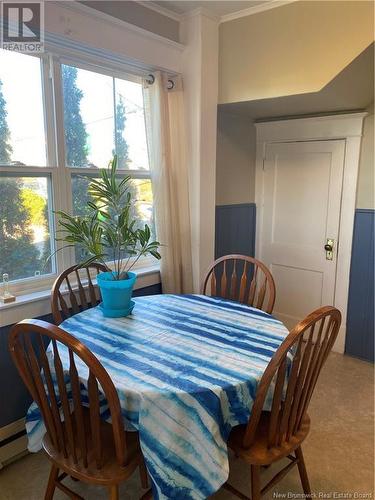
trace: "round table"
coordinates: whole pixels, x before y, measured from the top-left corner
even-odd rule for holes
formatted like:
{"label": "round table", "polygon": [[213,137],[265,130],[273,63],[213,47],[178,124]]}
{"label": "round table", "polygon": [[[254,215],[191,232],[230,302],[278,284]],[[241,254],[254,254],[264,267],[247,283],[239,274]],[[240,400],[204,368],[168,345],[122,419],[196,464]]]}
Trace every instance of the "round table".
{"label": "round table", "polygon": [[[164,294],[134,298],[136,304],[132,314],[125,318],[105,318],[99,307],[86,310],[64,321],[60,326],[78,338],[92,350],[111,376],[119,395],[125,427],[139,430],[141,446],[153,484],[154,498],[165,499],[203,499],[216,492],[227,479],[229,471],[226,440],[233,426],[248,422],[258,383],[271,358],[289,332],[284,325],[267,313],[232,301],[197,295],[168,295]],[[38,437],[34,406],[29,410],[28,429],[30,449],[38,449]],[[85,368],[78,365],[80,380],[87,380]],[[103,414],[106,401],[102,401]],[[63,364],[65,355],[61,353]]]}

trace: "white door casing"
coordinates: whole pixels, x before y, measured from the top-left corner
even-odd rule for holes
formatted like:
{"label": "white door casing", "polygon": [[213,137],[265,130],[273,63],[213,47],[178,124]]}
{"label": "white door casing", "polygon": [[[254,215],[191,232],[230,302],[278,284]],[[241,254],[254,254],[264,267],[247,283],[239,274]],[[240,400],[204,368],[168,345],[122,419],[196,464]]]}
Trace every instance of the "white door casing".
{"label": "white door casing", "polygon": [[[260,258],[270,269],[275,279],[277,293],[274,312],[290,329],[313,310],[323,305],[334,303],[337,248],[345,145],[345,141],[324,141],[277,143],[267,144],[263,165],[264,187],[263,221],[261,237]],[[327,260],[324,248],[327,238],[334,239],[333,260]]]}
{"label": "white door casing", "polygon": [[[256,256],[270,266],[276,282],[276,302],[274,311],[290,327],[307,314],[321,305],[333,304],[342,312],[343,321],[334,349],[344,353],[345,343],[347,302],[359,156],[363,119],[367,113],[351,114],[277,121],[256,124],[257,132],[256,198],[257,212]],[[324,247],[326,237],[335,240],[333,261],[326,261]]]}

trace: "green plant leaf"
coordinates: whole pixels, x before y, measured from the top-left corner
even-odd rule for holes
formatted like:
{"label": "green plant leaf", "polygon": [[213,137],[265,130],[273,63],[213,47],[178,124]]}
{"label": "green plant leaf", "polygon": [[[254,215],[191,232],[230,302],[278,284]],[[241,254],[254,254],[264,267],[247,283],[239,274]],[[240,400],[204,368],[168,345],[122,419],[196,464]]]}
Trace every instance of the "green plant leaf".
{"label": "green plant leaf", "polygon": [[130,175],[123,178],[117,178],[118,159],[115,155],[107,168],[99,170],[99,178],[91,179],[88,190],[91,199],[87,203],[89,216],[74,216],[61,211],[55,212],[58,218],[59,227],[58,232],[61,236],[55,240],[65,242],[72,246],[79,244],[87,257],[78,265],[82,267],[92,262],[97,261],[103,262],[109,258],[114,260],[115,269],[119,274],[116,279],[126,274],[140,257],[149,254],[158,259],[161,259],[158,249],[161,244],[157,241],[151,241],[151,229],[146,223],[143,228],[137,228],[138,221],[131,217],[131,209],[133,205],[130,182]]}

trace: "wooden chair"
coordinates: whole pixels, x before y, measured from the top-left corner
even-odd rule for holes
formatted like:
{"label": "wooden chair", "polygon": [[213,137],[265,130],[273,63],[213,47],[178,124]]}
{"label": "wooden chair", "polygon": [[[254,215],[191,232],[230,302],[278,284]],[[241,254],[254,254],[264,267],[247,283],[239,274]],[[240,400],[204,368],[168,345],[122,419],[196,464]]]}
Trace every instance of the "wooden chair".
{"label": "wooden chair", "polygon": [[[104,265],[99,263],[93,263],[83,268],[87,277],[87,285],[82,283],[82,278],[76,266],[72,266],[64,271],[58,276],[53,285],[51,295],[51,305],[54,322],[57,326],[65,319],[86,309],[97,306],[101,299],[99,289],[92,284],[91,270],[97,273],[107,271]],[[62,289],[65,282],[67,292],[65,295]]]}
{"label": "wooden chair", "polygon": [[[264,373],[258,386],[255,400],[248,423],[234,428],[230,435],[228,444],[235,454],[251,465],[251,500],[258,500],[289,472],[297,464],[304,493],[310,495],[311,491],[303,456],[301,446],[309,431],[310,421],[307,410],[322,367],[336,339],[341,321],[341,314],[336,308],[325,306],[311,313],[292,330],[276,352]],[[267,466],[285,457],[291,462],[279,472],[268,484],[261,488],[260,481],[260,466]],[[270,387],[274,391],[269,411],[263,411]],[[227,483],[223,486],[243,500],[248,498]],[[293,353],[293,359],[290,363],[289,353]],[[286,374],[290,375],[286,381]]]}
{"label": "wooden chair", "polygon": [[268,313],[272,313],[275,300],[275,284],[272,275],[268,269],[263,263],[252,257],[235,254],[220,257],[212,264],[207,273],[202,288],[202,294],[206,295],[209,281],[211,278],[210,287],[210,295],[229,299],[237,301],[241,303],[261,309]]}
{"label": "wooden chair", "polygon": [[[140,466],[142,486],[147,488],[147,475],[139,444],[138,432],[125,432],[118,395],[114,385],[106,370],[88,348],[73,336],[58,327],[40,320],[25,320],[12,327],[9,339],[9,348],[15,364],[24,382],[41,412],[46,429],[46,433],[43,439],[43,447],[52,463],[51,469],[44,500],[51,500],[57,487],[73,499],[83,499],[61,482],[68,475],[83,482],[106,486],[111,500],[118,499],[118,484],[125,480]],[[83,405],[81,398],[80,383],[76,362],[87,370],[88,378],[88,407]],[[111,418],[111,425],[101,420],[99,410],[99,387],[107,402]],[[62,344],[69,350],[69,378],[64,372],[58,347]],[[50,340],[53,353],[53,360],[49,365],[45,347]],[[54,384],[54,378],[58,389]]]}

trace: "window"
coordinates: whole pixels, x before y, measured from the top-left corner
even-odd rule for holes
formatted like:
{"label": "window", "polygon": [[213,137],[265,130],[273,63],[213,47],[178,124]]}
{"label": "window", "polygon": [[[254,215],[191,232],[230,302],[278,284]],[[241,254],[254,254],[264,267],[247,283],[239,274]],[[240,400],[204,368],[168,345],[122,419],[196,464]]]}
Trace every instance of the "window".
{"label": "window", "polygon": [[28,278],[52,272],[52,261],[47,259],[53,250],[53,243],[50,238],[51,224],[49,215],[51,212],[49,192],[49,178],[40,176],[36,177],[22,176],[0,176],[0,218],[1,222],[0,231],[0,275],[7,272],[12,280]]}
{"label": "window", "polygon": [[8,273],[11,280],[30,278],[51,273],[56,269],[54,259],[46,260],[53,250],[54,242],[51,237],[53,223],[50,216],[52,212],[51,179],[50,174],[42,175],[34,173],[45,169],[37,168],[47,166],[46,141],[42,84],[41,62],[39,58],[3,50],[0,50],[0,228],[0,279],[3,273]]}
{"label": "window", "polygon": [[5,164],[42,166],[46,166],[46,148],[44,118],[42,95],[41,66],[39,58],[28,56],[14,52],[4,50],[0,50],[0,165]]}
{"label": "window", "polygon": [[107,164],[114,152],[114,116],[112,78],[108,76],[66,65],[62,65],[62,73],[64,108],[64,120],[66,165],[72,167],[102,167]]}
{"label": "window", "polygon": [[[72,265],[83,256],[79,248],[58,251],[53,258],[47,259],[54,251],[56,222],[53,211],[62,210],[76,214],[84,214],[90,180],[97,177],[99,168],[107,166],[113,155],[117,154],[122,176],[131,175],[135,202],[134,211],[140,224],[148,223],[153,229],[153,205],[146,136],[142,86],[139,78],[112,74],[106,67],[102,70],[88,65],[61,60],[57,57],[24,55],[0,49],[0,221],[0,274],[7,272],[11,281],[29,279],[31,286],[37,288],[41,278],[52,280],[54,274]],[[23,288],[28,286],[25,281],[20,283]]]}
{"label": "window", "polygon": [[72,167],[104,167],[115,153],[118,157],[119,168],[129,170],[149,170],[144,118],[143,97],[142,88],[140,84],[67,65],[62,65],[62,74],[64,105],[65,157],[66,165]]}

